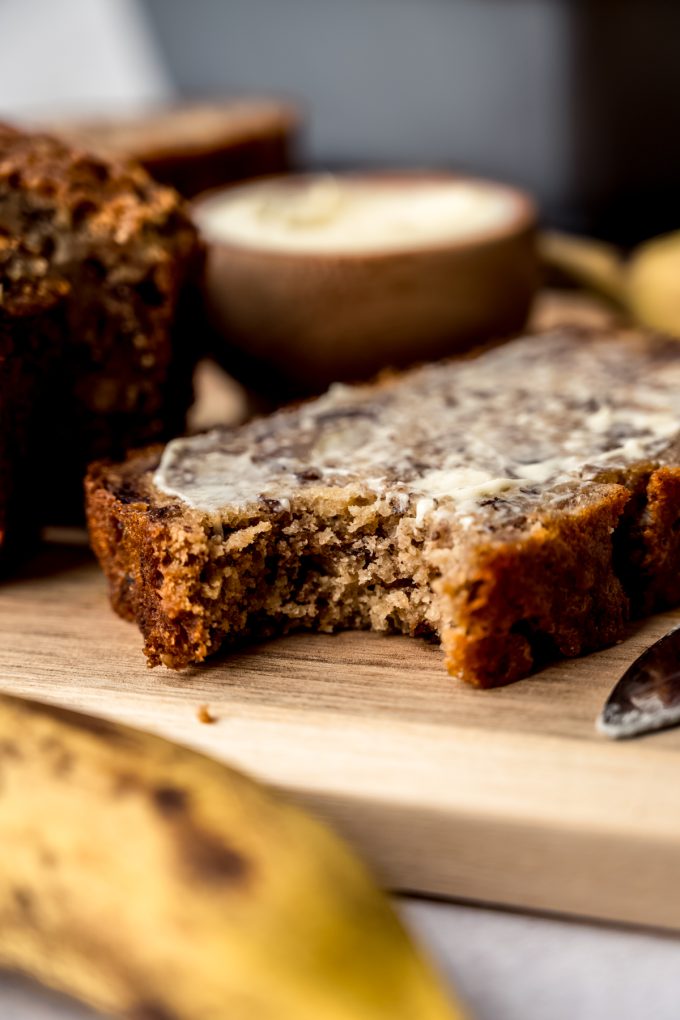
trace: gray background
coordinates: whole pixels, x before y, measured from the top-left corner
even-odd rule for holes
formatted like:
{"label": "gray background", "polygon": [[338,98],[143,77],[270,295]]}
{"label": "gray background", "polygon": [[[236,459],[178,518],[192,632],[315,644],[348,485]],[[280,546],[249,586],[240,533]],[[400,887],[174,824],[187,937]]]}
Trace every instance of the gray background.
{"label": "gray background", "polygon": [[305,101],[311,117],[309,152],[313,162],[332,167],[347,164],[444,164],[522,184],[537,195],[548,221],[628,242],[680,224],[677,182],[680,172],[680,4],[675,0],[222,0],[143,0],[170,77],[182,94],[193,95],[216,91],[282,91]]}

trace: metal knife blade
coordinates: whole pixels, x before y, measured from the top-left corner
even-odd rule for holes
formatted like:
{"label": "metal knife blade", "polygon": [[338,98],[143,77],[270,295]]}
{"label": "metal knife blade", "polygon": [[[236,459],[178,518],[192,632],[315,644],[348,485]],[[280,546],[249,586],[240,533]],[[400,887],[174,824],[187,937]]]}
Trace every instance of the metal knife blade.
{"label": "metal knife blade", "polygon": [[600,733],[614,739],[628,738],[680,724],[680,625],[662,637],[642,653],[631,665],[612,690],[595,725]]}

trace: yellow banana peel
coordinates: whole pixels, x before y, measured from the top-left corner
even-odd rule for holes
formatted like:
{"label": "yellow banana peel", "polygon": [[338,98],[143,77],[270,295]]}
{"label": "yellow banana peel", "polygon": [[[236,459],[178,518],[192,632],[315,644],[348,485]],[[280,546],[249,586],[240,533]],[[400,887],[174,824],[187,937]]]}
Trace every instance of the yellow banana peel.
{"label": "yellow banana peel", "polygon": [[402,928],[387,900],[349,849],[322,824],[243,774],[167,741],[106,721],[2,695],[0,707],[0,966],[15,968],[107,1012],[137,1020],[455,1020],[462,1016]]}
{"label": "yellow banana peel", "polygon": [[626,273],[627,306],[632,316],[638,321],[656,330],[680,337],[680,230],[653,239],[639,246],[633,253],[628,262]]}

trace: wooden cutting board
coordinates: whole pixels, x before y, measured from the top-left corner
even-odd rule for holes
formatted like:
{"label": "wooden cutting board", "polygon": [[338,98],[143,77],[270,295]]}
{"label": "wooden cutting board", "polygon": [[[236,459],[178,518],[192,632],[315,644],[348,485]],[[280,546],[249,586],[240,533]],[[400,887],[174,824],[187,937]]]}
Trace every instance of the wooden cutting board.
{"label": "wooden cutting board", "polygon": [[[487,693],[469,689],[447,677],[437,648],[412,639],[350,633],[333,636],[296,636],[250,648],[179,674],[145,667],[137,628],[117,618],[109,609],[103,580],[80,535],[74,544],[48,546],[21,576],[0,586],[0,689],[88,711],[158,732],[240,766],[288,791],[330,820],[356,844],[390,887],[464,899],[680,929],[677,877],[680,867],[680,729],[625,743],[611,743],[595,734],[594,719],[609,688],[638,653],[680,619],[680,612],[665,614],[636,627],[625,642],[600,654],[559,664],[512,686]],[[209,725],[198,720],[199,707],[208,706],[216,721]]]}

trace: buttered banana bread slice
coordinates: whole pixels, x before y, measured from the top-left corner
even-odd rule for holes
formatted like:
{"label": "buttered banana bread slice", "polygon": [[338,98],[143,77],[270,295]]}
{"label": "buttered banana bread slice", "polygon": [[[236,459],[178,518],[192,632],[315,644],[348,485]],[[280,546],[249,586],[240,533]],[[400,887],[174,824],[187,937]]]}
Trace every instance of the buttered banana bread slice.
{"label": "buttered banana bread slice", "polygon": [[229,641],[304,629],[368,628],[440,639],[450,673],[483,687],[519,679],[547,660],[605,646],[621,637],[628,618],[680,600],[680,346],[672,340],[634,333],[613,334],[560,330],[521,338],[471,357],[428,365],[366,387],[334,386],[324,397],[232,430],[216,430],[134,455],[120,466],[95,465],[87,482],[90,529],[94,548],[109,579],[114,608],[140,625],[150,663],[179,667],[201,660]]}

